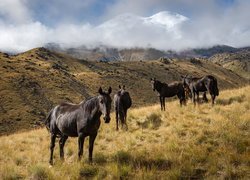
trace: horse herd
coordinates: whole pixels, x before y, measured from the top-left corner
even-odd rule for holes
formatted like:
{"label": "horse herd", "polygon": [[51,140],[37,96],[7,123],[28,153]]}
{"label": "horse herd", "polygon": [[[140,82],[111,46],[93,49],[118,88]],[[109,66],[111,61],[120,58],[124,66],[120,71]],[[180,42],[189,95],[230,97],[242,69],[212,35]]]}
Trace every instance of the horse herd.
{"label": "horse herd", "polygon": [[[100,118],[102,114],[105,123],[109,123],[111,118],[110,119],[111,104],[112,100],[110,96],[112,89],[110,86],[107,92],[103,91],[100,86],[97,96],[91,98],[78,104],[67,103],[63,103],[54,107],[49,113],[45,121],[46,128],[47,128],[51,135],[50,150],[50,158],[49,163],[53,165],[53,154],[56,138],[59,138],[60,158],[64,160],[64,146],[68,137],[78,137],[78,159],[80,160],[83,154],[83,147],[85,138],[89,135],[89,161],[92,162],[92,158],[94,143],[96,137],[100,126]],[[151,82],[153,90],[158,92],[161,105],[161,110],[165,110],[165,98],[175,96],[179,97],[180,105],[186,105],[186,101],[187,97],[192,98],[194,104],[199,101],[199,92],[203,92],[203,100],[207,102],[206,93],[207,91],[211,96],[212,104],[214,104],[215,97],[219,95],[219,91],[217,85],[217,81],[215,77],[210,75],[208,75],[201,78],[194,78],[190,76],[182,76],[182,82],[176,82],[168,84],[160,82],[154,78],[151,78]],[[127,111],[132,106],[132,101],[129,93],[125,90],[125,86],[119,86],[119,90],[114,96],[114,105],[116,121],[116,130],[118,130],[118,124],[121,123],[122,127],[128,128],[126,121]]]}

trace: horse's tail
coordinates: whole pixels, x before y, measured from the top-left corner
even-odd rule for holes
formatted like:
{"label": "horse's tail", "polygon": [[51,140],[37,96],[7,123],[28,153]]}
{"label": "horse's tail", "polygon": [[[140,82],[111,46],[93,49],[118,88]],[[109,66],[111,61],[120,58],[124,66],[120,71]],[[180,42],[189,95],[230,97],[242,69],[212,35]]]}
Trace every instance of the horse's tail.
{"label": "horse's tail", "polygon": [[46,127],[49,132],[50,130],[51,117],[54,109],[53,107],[48,114],[45,120],[45,122],[44,122]]}
{"label": "horse's tail", "polygon": [[219,91],[217,83],[217,79],[215,77],[213,81],[214,83],[214,88],[213,86],[214,92],[214,94],[217,96],[219,96]]}

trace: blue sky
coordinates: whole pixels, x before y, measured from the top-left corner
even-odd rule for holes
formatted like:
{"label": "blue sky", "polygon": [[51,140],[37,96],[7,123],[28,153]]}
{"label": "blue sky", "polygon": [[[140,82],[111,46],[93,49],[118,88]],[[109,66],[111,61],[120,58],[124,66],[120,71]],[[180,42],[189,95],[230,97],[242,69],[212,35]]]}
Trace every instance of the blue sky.
{"label": "blue sky", "polygon": [[[100,40],[103,44],[116,45],[115,39],[123,40],[130,46],[145,46],[150,43],[154,47],[164,46],[163,48],[173,47],[175,49],[212,46],[218,44],[225,44],[239,47],[249,45],[250,29],[249,16],[250,18],[250,0],[0,0],[0,50],[5,51],[23,51],[33,47],[40,46],[52,41],[57,43],[68,44],[67,46],[87,45],[91,44],[93,46],[100,38],[97,33],[106,38]],[[114,33],[110,35],[109,30],[97,31],[97,27],[103,24],[107,21],[125,13],[130,13],[142,17],[148,17],[165,10],[166,11],[179,14],[189,19],[176,27],[176,32],[167,29],[168,33],[158,34],[163,30],[158,27],[153,28],[149,28],[144,32],[145,27],[133,27],[131,31],[109,29]],[[166,43],[157,44],[157,40],[159,40],[166,38]],[[138,38],[133,34],[135,29],[143,31],[137,33]],[[135,38],[142,40],[133,44]],[[178,37],[171,38],[178,32]],[[126,34],[123,39],[121,33]],[[125,23],[124,30],[127,28]],[[147,37],[152,35],[152,38]],[[88,37],[83,38],[84,35]],[[175,44],[173,46],[170,42]]]}
{"label": "blue sky", "polygon": [[[223,13],[228,9],[234,6],[237,0],[153,0],[155,1],[149,0],[70,0],[72,1],[66,0],[1,0],[3,4],[2,8],[22,8],[30,17],[34,21],[38,21],[44,24],[49,26],[53,26],[59,23],[70,21],[70,22],[75,23],[89,22],[95,24],[96,24],[120,14],[129,12],[137,14],[143,16],[147,16],[151,15],[160,11],[169,11],[185,15],[186,16],[193,17],[207,13],[211,12],[212,13],[217,10]],[[16,23],[9,20],[8,14],[3,11],[0,14],[0,19],[10,21],[9,23]],[[13,3],[3,3],[5,1],[9,1]],[[0,3],[0,9],[1,7],[1,1]],[[14,4],[14,7],[10,6]]]}
{"label": "blue sky", "polygon": [[[58,11],[54,15],[53,9],[49,9],[51,5],[51,1],[45,1],[38,1],[38,3],[34,3],[32,8],[36,18],[46,24],[50,24],[52,25],[58,22],[69,19],[69,20],[77,22],[81,22],[83,21],[93,23],[99,23],[104,20],[120,14],[129,12],[137,14],[143,16],[147,16],[151,15],[160,11],[165,11],[165,10],[178,13],[187,16],[191,17],[200,14],[209,12],[210,11],[209,7],[207,10],[206,4],[208,4],[212,9],[216,9],[222,12],[234,6],[235,0],[210,0],[210,2],[202,4],[206,1],[199,1],[202,3],[198,3],[194,1],[185,0],[181,1],[176,0],[168,1],[161,1],[153,3],[150,3],[150,6],[145,5],[143,1],[139,1],[139,4],[135,3],[135,7],[131,9],[130,6],[133,6],[134,1],[130,1],[127,9],[125,5],[123,8],[119,8],[120,0],[94,0],[86,4],[81,2],[85,1],[79,1],[75,0],[77,6],[72,6],[74,3],[74,1],[65,1],[58,6],[56,2],[53,7]],[[109,14],[110,11],[113,7],[119,9]],[[46,14],[47,9],[48,10],[48,14],[52,14],[52,18],[49,18]],[[136,6],[141,6],[137,10]],[[63,7],[67,7],[66,11]]]}

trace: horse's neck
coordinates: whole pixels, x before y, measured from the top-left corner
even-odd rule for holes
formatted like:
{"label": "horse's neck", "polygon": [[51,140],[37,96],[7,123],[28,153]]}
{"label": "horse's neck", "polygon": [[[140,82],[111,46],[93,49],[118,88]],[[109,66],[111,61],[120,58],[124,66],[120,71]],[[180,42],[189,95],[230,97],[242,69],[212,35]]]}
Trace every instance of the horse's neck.
{"label": "horse's neck", "polygon": [[158,80],[158,84],[156,88],[156,89],[159,93],[165,85],[167,88],[167,84],[163,83],[159,81]]}
{"label": "horse's neck", "polygon": [[84,103],[83,104],[82,106],[85,113],[84,114],[85,117],[89,119],[98,118],[100,118],[101,114],[100,107],[99,108],[98,98],[96,97],[94,97],[88,100]]}

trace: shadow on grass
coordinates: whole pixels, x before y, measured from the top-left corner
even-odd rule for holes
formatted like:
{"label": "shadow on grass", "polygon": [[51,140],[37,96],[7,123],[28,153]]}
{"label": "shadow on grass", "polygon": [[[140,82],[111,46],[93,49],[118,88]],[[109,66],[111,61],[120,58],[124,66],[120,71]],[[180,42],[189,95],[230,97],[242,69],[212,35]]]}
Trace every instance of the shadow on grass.
{"label": "shadow on grass", "polygon": [[158,170],[168,170],[171,168],[172,164],[172,162],[168,160],[161,157],[159,157],[151,158],[144,155],[139,155],[141,154],[136,155],[132,155],[128,152],[124,151],[118,151],[115,156],[115,159],[118,164],[122,164],[131,165],[131,167],[133,167],[137,169],[145,168],[148,169],[152,169],[154,168]]}
{"label": "shadow on grass", "polygon": [[240,103],[244,101],[246,96],[245,95],[241,95],[239,96],[235,96],[231,97],[228,99],[218,99],[216,102],[217,104],[222,105],[229,105],[235,102],[236,102]]}

